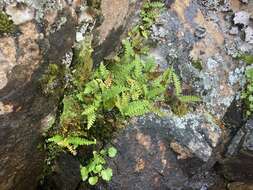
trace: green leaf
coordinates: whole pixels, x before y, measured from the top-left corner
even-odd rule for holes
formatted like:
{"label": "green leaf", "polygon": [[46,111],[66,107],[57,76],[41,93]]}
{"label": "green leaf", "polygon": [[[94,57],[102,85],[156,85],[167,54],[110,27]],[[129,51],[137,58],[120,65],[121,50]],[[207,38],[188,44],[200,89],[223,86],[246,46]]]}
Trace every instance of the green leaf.
{"label": "green leaf", "polygon": [[51,142],[58,143],[64,140],[64,138],[63,137],[59,135],[56,135],[46,140],[49,142]]}
{"label": "green leaf", "polygon": [[89,172],[87,168],[82,166],[79,168],[81,168],[80,171],[82,180],[85,181],[87,180]]}
{"label": "green leaf", "polygon": [[98,177],[96,176],[92,177],[89,177],[88,181],[90,185],[95,185],[98,181]]}
{"label": "green leaf", "polygon": [[112,177],[113,173],[112,174],[112,169],[110,168],[108,168],[106,169],[101,172],[101,176],[103,180],[108,181],[110,181]]}
{"label": "green leaf", "polygon": [[104,168],[103,167],[100,163],[99,165],[95,166],[94,170],[92,171],[97,174],[97,173],[102,172],[100,171]]}
{"label": "green leaf", "polygon": [[109,157],[114,158],[117,154],[117,149],[113,147],[110,147],[108,150],[108,155]]}

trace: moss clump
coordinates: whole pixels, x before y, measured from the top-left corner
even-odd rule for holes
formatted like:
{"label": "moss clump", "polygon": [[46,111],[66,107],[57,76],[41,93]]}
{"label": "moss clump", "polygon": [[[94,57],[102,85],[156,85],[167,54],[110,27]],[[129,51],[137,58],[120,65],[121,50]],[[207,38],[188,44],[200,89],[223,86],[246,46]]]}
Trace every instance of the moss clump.
{"label": "moss clump", "polygon": [[203,68],[203,64],[201,60],[202,59],[198,59],[196,60],[192,60],[191,62],[192,66],[201,71]]}
{"label": "moss clump", "polygon": [[63,94],[64,89],[65,77],[67,70],[65,66],[64,65],[50,64],[49,64],[48,68],[45,74],[43,74],[42,79],[41,77],[40,83],[42,90],[43,94],[48,95],[58,95]]}
{"label": "moss clump", "polygon": [[0,11],[0,34],[7,34],[13,32],[14,28],[14,26],[13,22],[9,17],[7,14],[2,11]]}
{"label": "moss clump", "polygon": [[93,62],[92,55],[93,50],[91,46],[92,41],[92,37],[91,36],[87,36],[80,44],[80,46],[75,48],[74,52],[73,63],[73,83],[78,89],[82,88],[85,83],[89,77],[90,77],[93,66]]}

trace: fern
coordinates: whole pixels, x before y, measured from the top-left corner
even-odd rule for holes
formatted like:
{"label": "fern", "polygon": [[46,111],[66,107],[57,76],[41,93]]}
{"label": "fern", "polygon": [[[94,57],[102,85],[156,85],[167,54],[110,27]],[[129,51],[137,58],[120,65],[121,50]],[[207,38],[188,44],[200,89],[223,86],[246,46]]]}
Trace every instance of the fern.
{"label": "fern", "polygon": [[198,102],[202,100],[198,97],[196,96],[179,96],[178,98],[181,102],[185,103],[189,103]]}
{"label": "fern", "polygon": [[182,93],[181,83],[178,77],[175,72],[172,72],[173,84],[175,88],[175,92],[176,96],[180,96]]}
{"label": "fern", "polygon": [[56,135],[52,137],[47,139],[47,142],[52,143],[54,143],[63,148],[67,148],[73,155],[75,155],[77,154],[76,150],[79,146],[88,145],[92,145],[96,144],[96,140],[91,141],[86,139],[87,138],[83,138],[75,136],[71,136],[64,138],[64,137],[60,135]]}
{"label": "fern", "polygon": [[143,115],[149,112],[150,112],[151,103],[150,105],[149,101],[145,100],[137,100],[139,101],[134,101],[130,103],[129,104],[127,107],[123,108],[123,113],[124,115],[132,117],[132,116],[136,116]]}

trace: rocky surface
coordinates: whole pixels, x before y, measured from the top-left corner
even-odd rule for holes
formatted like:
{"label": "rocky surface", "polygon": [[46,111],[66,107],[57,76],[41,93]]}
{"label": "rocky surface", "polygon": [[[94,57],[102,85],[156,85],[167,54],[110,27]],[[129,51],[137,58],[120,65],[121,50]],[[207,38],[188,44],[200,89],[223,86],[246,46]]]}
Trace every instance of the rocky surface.
{"label": "rocky surface", "polygon": [[[150,115],[136,119],[129,127],[117,135],[113,143],[119,149],[119,156],[109,164],[115,172],[112,182],[105,186],[97,186],[98,190],[104,188],[113,189],[197,189],[220,189],[226,187],[223,185],[219,186],[220,179],[212,169],[221,156],[229,130],[225,130],[222,120],[234,100],[239,98],[239,90],[244,86],[244,75],[245,66],[243,62],[234,59],[238,53],[249,53],[253,51],[253,47],[249,41],[240,36],[253,23],[249,18],[249,10],[252,5],[248,4],[246,8],[237,8],[245,5],[230,3],[216,3],[206,3],[188,0],[184,1],[176,0],[169,4],[168,9],[163,12],[158,22],[152,27],[152,40],[157,44],[150,54],[155,57],[162,70],[172,64],[182,79],[185,94],[198,94],[204,100],[183,117],[178,117],[168,111],[165,118],[158,118]],[[247,17],[238,13],[241,9]],[[231,26],[237,31],[231,34]],[[229,161],[238,164],[237,169],[241,166],[237,161]],[[250,162],[245,162],[245,167],[250,166]],[[196,65],[196,61],[200,62],[200,67]],[[238,176],[243,175],[239,171]],[[236,184],[230,184],[232,188]],[[247,172],[246,168],[241,171]]]}
{"label": "rocky surface", "polygon": [[[181,119],[171,116],[162,118],[152,115],[137,118],[132,120],[130,126],[121,132],[113,142],[114,146],[118,149],[119,153],[116,159],[112,160],[109,165],[113,168],[114,174],[112,181],[106,186],[99,189],[109,189],[113,190],[120,189],[134,189],[138,190],[145,189],[149,190],[156,189],[205,189],[214,184],[218,176],[210,170],[215,161],[214,150],[217,145],[221,131],[218,126],[200,116],[198,117],[190,114]],[[177,126],[175,120],[180,120],[181,124]],[[202,124],[200,126],[198,122]]]}
{"label": "rocky surface", "polygon": [[[162,70],[172,64],[183,82],[184,94],[200,95],[202,102],[191,108],[189,113],[181,117],[175,115],[169,108],[165,108],[166,116],[162,118],[152,115],[148,115],[131,120],[128,127],[122,130],[117,134],[112,142],[119,152],[117,158],[108,162],[114,172],[114,176],[111,182],[107,184],[102,183],[91,189],[148,189],[205,190],[209,189],[216,190],[226,189],[224,185],[217,184],[222,180],[213,169],[214,165],[218,161],[223,176],[230,181],[227,189],[252,189],[252,174],[253,128],[251,119],[242,129],[238,130],[228,147],[226,160],[221,161],[221,151],[225,145],[224,137],[229,131],[223,127],[222,119],[226,114],[234,99],[238,99],[245,82],[244,77],[245,64],[241,61],[234,59],[239,53],[253,53],[252,34],[252,22],[253,2],[234,0],[229,1],[211,0],[200,1],[194,0],[175,0],[166,2],[167,7],[161,15],[159,20],[152,28],[152,41],[156,45],[151,52]],[[71,49],[76,42],[81,42],[94,27],[94,41],[95,49],[93,57],[96,64],[115,50],[122,35],[130,22],[135,22],[141,1],[115,0],[102,0],[101,6],[102,16],[100,22],[96,20],[97,15],[85,5],[86,1],[78,0],[59,1],[21,0],[0,1],[0,8],[10,15],[17,28],[14,34],[0,36],[0,150],[0,190],[18,189],[35,189],[37,179],[42,171],[43,153],[36,149],[42,138],[42,131],[54,117],[62,92],[55,94],[44,94],[40,82],[50,64],[70,66],[72,57]],[[46,189],[89,189],[85,184],[80,184],[78,161],[67,155],[62,155],[56,163],[54,173],[47,181]],[[50,85],[51,89],[64,88],[65,79],[63,74],[59,84]],[[235,119],[231,125],[240,126],[240,122]]]}
{"label": "rocky surface", "polygon": [[[86,1],[78,1],[74,0],[66,1],[62,0],[58,1],[22,0],[9,0],[5,1],[0,1],[0,9],[5,11],[13,21],[16,26],[16,31],[12,34],[5,34],[0,36],[0,127],[1,131],[0,138],[0,161],[0,189],[5,190],[18,189],[16,190],[30,189],[34,189],[42,172],[43,163],[44,157],[42,152],[38,149],[38,145],[42,142],[42,134],[44,129],[48,127],[50,118],[54,118],[59,101],[62,95],[63,90],[58,91],[52,94],[45,94],[43,89],[49,87],[52,91],[57,89],[64,89],[65,77],[63,71],[58,71],[57,80],[61,83],[47,84],[41,84],[41,80],[47,73],[50,64],[55,64],[60,68],[71,65],[72,53],[72,49],[77,37],[85,35],[95,23],[95,17],[86,5]],[[129,7],[132,11],[136,4],[122,0],[116,2],[115,7],[108,1],[104,0],[102,3],[104,18],[107,27],[104,27],[95,34],[101,38],[100,43],[102,52],[99,56],[105,56],[103,52],[111,53],[105,45],[101,45],[106,42],[107,38],[113,31],[126,25],[131,12],[124,8]],[[123,30],[118,31],[114,41],[115,47],[119,42],[120,36]],[[104,11],[112,10],[110,9],[121,10],[115,15],[110,15]]]}
{"label": "rocky surface", "polygon": [[231,141],[228,147],[226,155],[226,159],[221,162],[222,172],[225,178],[231,181],[241,182],[248,183],[252,182],[253,178],[253,166],[252,162],[253,156],[253,120],[251,119],[247,121],[247,122],[236,134]]}

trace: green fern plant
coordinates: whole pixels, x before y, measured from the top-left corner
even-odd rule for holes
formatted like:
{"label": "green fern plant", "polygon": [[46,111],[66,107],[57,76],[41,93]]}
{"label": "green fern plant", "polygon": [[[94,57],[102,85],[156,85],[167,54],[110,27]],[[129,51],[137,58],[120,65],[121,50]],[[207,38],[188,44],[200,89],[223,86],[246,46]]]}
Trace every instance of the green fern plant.
{"label": "green fern plant", "polygon": [[102,63],[92,76],[90,81],[84,86],[84,90],[77,94],[84,110],[81,114],[86,118],[87,124],[87,128],[90,129],[94,124],[98,115],[104,112],[109,112],[113,110],[117,110],[121,117],[130,117],[142,115],[151,112],[159,113],[158,108],[154,105],[158,101],[163,101],[165,98],[165,93],[168,85],[173,85],[175,91],[175,95],[182,102],[187,103],[201,101],[197,96],[186,96],[182,95],[182,89],[180,80],[172,67],[169,68],[161,75],[152,80],[150,78],[155,70],[155,62],[150,58],[143,59],[137,54],[136,54],[129,40],[123,40],[124,54],[116,64],[108,65],[108,68]]}
{"label": "green fern plant", "polygon": [[76,155],[77,153],[76,149],[80,146],[87,145],[85,146],[92,145],[96,144],[96,140],[91,141],[86,139],[87,138],[83,138],[76,136],[72,136],[64,137],[60,135],[56,135],[52,137],[47,139],[47,142],[50,143],[54,143],[63,148],[67,148],[73,155]]}
{"label": "green fern plant", "polygon": [[253,55],[245,54],[244,54],[237,57],[241,60],[243,60],[246,64],[251,65],[247,69],[245,73],[246,81],[246,86],[243,92],[242,93],[241,97],[244,103],[246,115],[246,117],[249,117],[253,112],[253,70],[252,66],[253,62]]}

